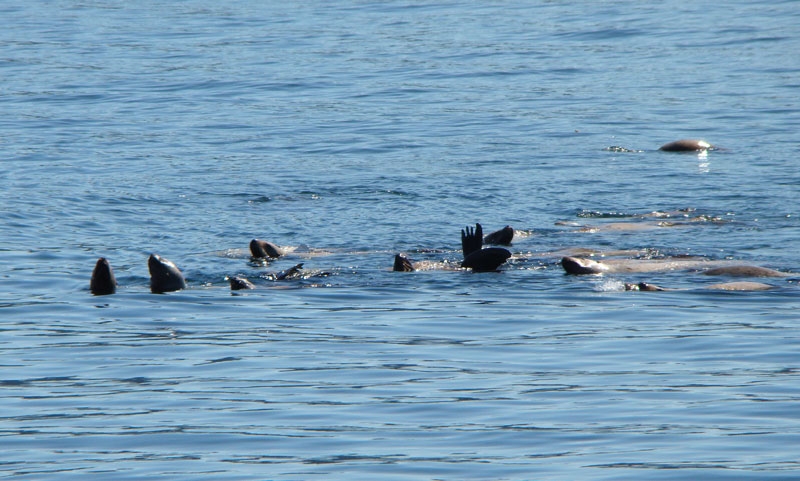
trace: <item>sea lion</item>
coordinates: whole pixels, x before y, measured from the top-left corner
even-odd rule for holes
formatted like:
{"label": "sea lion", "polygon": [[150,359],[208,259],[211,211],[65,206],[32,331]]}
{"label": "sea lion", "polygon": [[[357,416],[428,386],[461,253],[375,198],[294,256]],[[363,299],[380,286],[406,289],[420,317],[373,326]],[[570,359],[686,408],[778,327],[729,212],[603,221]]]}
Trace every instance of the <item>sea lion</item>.
{"label": "sea lion", "polygon": [[732,268],[730,260],[717,261],[693,257],[678,257],[659,259],[607,259],[602,261],[570,256],[566,256],[561,259],[561,264],[567,274],[581,275],[611,273],[636,273],[659,272],[679,270],[717,268]]}
{"label": "sea lion", "polygon": [[514,236],[514,229],[508,225],[503,228],[499,230],[486,235],[484,238],[484,243],[494,245],[511,245],[512,240]]}
{"label": "sea lion", "polygon": [[268,241],[257,239],[252,239],[249,245],[252,257],[257,258],[276,258],[282,256],[284,253],[278,246]]}
{"label": "sea lion", "polygon": [[90,280],[90,289],[93,295],[105,295],[114,294],[117,286],[117,282],[113,271],[107,259],[101,256],[97,261]]}
{"label": "sea lion", "polygon": [[658,150],[669,152],[692,152],[709,150],[714,148],[711,144],[703,140],[693,139],[682,139],[676,141],[670,142],[661,146]]}
{"label": "sea lion", "polygon": [[734,265],[732,266],[726,266],[709,269],[702,273],[706,275],[713,275],[737,277],[787,277],[789,274],[768,268],[758,266],[742,265]]}
{"label": "sea lion", "polygon": [[[460,267],[470,269],[474,272],[487,272],[496,271],[507,259],[511,257],[511,252],[506,249],[497,247],[483,248],[483,239],[482,226],[477,222],[474,228],[468,226],[461,231],[462,251],[464,258]],[[411,272],[417,270],[408,258],[402,254],[396,254],[394,260],[393,271],[398,272]],[[511,235],[513,238],[513,230],[509,225],[497,232],[511,230]]]}
{"label": "sea lion", "polygon": [[276,274],[270,274],[270,277],[274,280],[284,280],[294,278],[300,276],[300,271],[303,267],[303,263],[299,263],[292,267]]}
{"label": "sea lion", "polygon": [[[300,276],[303,266],[303,262],[285,270],[277,273],[269,273],[261,277],[276,281],[293,279]],[[242,276],[230,276],[225,278],[229,281],[231,290],[245,290],[254,289],[257,287],[246,278]],[[316,275],[330,275],[325,272],[321,272]]]}
{"label": "sea lion", "polygon": [[625,283],[623,288],[627,291],[660,291],[671,290],[667,289],[655,285],[644,282],[638,283]]}
{"label": "sea lion", "polygon": [[236,276],[232,276],[227,278],[229,281],[231,290],[255,289],[255,285],[244,277]]}
{"label": "sea lion", "polygon": [[416,270],[413,265],[409,259],[405,255],[401,254],[396,254],[394,260],[393,271],[398,272],[412,272]]}
{"label": "sea lion", "polygon": [[475,272],[489,272],[496,271],[507,259],[511,257],[511,252],[503,248],[491,247],[478,250],[471,253],[465,257],[461,264],[461,268],[468,268]]}
{"label": "sea lion", "polygon": [[464,257],[461,267],[470,269],[474,272],[485,272],[496,271],[511,255],[510,251],[503,248],[494,247],[483,249],[482,246],[483,241],[482,226],[477,222],[475,228],[467,227],[461,231],[462,245],[462,250]]}
{"label": "sea lion", "polygon": [[[775,286],[759,282],[740,281],[736,282],[721,283],[704,286],[703,289],[712,290],[737,291],[761,291],[774,289]],[[624,287],[626,291],[668,291],[687,290],[685,289],[675,289],[665,288],[644,282],[638,283],[626,283]]]}
{"label": "sea lion", "polygon": [[148,260],[148,266],[151,277],[151,292],[156,293],[162,293],[180,290],[186,288],[186,283],[183,275],[176,265],[172,262],[155,254],[151,254]]}
{"label": "sea lion", "polygon": [[733,282],[714,284],[705,287],[705,289],[732,291],[760,291],[773,289],[776,287],[765,283],[747,281],[736,281],[738,282]]}
{"label": "sea lion", "polygon": [[601,274],[610,270],[608,265],[603,263],[588,259],[569,256],[566,256],[562,258],[560,263],[567,274],[581,275],[592,274]]}

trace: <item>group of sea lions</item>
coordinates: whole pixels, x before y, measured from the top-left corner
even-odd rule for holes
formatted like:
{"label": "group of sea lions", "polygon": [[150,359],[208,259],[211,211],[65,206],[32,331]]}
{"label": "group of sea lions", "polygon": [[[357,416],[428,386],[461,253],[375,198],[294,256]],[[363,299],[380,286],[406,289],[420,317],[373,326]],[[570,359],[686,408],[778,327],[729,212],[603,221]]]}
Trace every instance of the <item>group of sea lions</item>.
{"label": "group of sea lions", "polygon": [[[150,288],[153,293],[163,293],[181,290],[187,287],[183,274],[174,263],[156,254],[151,254],[148,259],[148,267],[150,275]],[[112,267],[106,258],[101,257],[96,262],[90,281],[90,291],[96,295],[106,295],[115,293],[118,285]],[[271,242],[257,239],[253,239],[250,243],[250,251],[253,259],[272,259],[284,255],[284,251]],[[298,276],[304,264],[299,263],[284,271],[269,274],[269,278],[276,280],[284,280],[293,278]],[[255,285],[246,278],[239,276],[230,276],[226,278],[230,284],[231,290],[254,289]]]}
{"label": "group of sea lions", "polygon": [[[692,258],[675,258],[640,260],[634,259],[610,259],[599,261],[579,256],[563,256],[559,262],[566,273],[576,275],[616,273],[642,273],[692,269],[701,271],[706,275],[738,277],[785,277],[790,274],[762,267],[733,264],[728,261],[714,261]],[[474,228],[468,226],[460,231],[463,257],[460,267],[475,272],[496,272],[513,254],[503,247],[484,247],[484,244],[510,246],[515,234],[514,228],[508,226],[484,236],[481,224],[476,224]],[[151,254],[148,259],[151,292],[162,293],[186,289],[186,281],[180,269],[172,262],[156,254]],[[107,259],[101,257],[97,261],[91,277],[90,290],[94,295],[108,295],[116,292],[117,282],[112,268]],[[253,239],[248,246],[253,259],[274,259],[285,255],[284,249],[266,240]],[[715,148],[706,141],[683,139],[663,145],[660,150],[670,152],[691,152],[709,150]],[[759,282],[737,281],[710,285],[705,288],[724,290],[766,290],[775,286]],[[409,272],[417,270],[422,266],[413,264],[404,254],[396,254],[392,271]],[[269,275],[272,280],[283,280],[298,277],[303,266],[302,262],[284,271]],[[229,276],[230,290],[254,289],[255,285],[243,276]],[[656,291],[673,290],[644,282],[625,284],[625,290]]]}
{"label": "group of sea lions", "polygon": [[[507,249],[496,247],[483,248],[484,239],[481,225],[477,223],[474,228],[468,227],[462,230],[461,235],[464,259],[460,267],[477,272],[496,271],[512,254]],[[148,259],[151,293],[163,293],[177,291],[186,288],[186,281],[180,269],[172,262],[156,254],[151,254]],[[90,291],[96,295],[106,295],[115,293],[118,284],[112,268],[107,258],[101,257],[96,262],[90,281]],[[284,250],[271,242],[254,238],[249,245],[250,253],[253,259],[274,259],[285,255]],[[508,226],[486,236],[485,242],[495,244],[510,244],[514,234],[513,228]],[[268,275],[271,280],[285,280],[298,277],[303,267],[302,262],[286,270]],[[244,276],[227,276],[231,290],[255,289],[255,285]],[[411,271],[415,270],[411,262],[401,254],[396,254],[393,271]]]}

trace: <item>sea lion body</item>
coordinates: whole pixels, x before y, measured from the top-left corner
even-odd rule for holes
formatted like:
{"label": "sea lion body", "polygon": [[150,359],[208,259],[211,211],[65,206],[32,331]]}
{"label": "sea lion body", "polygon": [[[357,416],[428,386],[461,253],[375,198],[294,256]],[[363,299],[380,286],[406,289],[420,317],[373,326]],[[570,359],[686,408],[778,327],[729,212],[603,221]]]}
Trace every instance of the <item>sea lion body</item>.
{"label": "sea lion body", "polygon": [[683,139],[671,142],[670,142],[661,146],[659,150],[670,152],[690,152],[703,151],[713,149],[713,146],[709,143],[703,140],[695,139]]}
{"label": "sea lion body", "polygon": [[[774,289],[775,286],[759,282],[741,281],[733,282],[721,283],[704,286],[703,289],[708,290],[737,291],[761,291]],[[665,288],[644,282],[635,284],[631,283],[626,283],[624,287],[626,291],[668,291],[687,290],[685,289],[675,289]]]}
{"label": "sea lion body", "polygon": [[101,256],[97,261],[90,280],[90,290],[95,295],[107,295],[116,293],[117,282],[113,271],[107,259]]}
{"label": "sea lion body", "polygon": [[285,253],[278,246],[268,241],[257,239],[252,239],[249,245],[252,257],[257,258],[276,258],[281,256]]}
{"label": "sea lion body", "polygon": [[740,265],[735,265],[733,266],[726,266],[714,268],[704,271],[703,274],[708,275],[713,275],[737,277],[785,277],[789,274],[760,266]]}
{"label": "sea lion body", "polygon": [[496,271],[507,259],[511,257],[511,253],[507,249],[495,247],[477,250],[466,256],[461,264],[461,267],[470,269],[474,272],[487,272]]}
{"label": "sea lion body", "polygon": [[580,257],[566,256],[561,259],[561,264],[566,273],[578,275],[612,273],[638,273],[659,272],[695,269],[701,269],[704,275],[709,275],[739,277],[785,277],[790,274],[767,268],[758,266],[731,264],[731,261],[717,261],[704,259],[690,258],[644,259],[610,259],[599,261]]}
{"label": "sea lion body", "polygon": [[154,293],[162,293],[180,290],[186,288],[186,284],[184,276],[174,263],[156,254],[151,254],[148,260],[148,266],[151,277],[151,291]]}
{"label": "sea lion body", "polygon": [[503,228],[499,230],[486,235],[482,241],[486,244],[495,245],[511,245],[514,235],[514,229],[508,225]]}
{"label": "sea lion body", "polygon": [[776,287],[774,286],[760,282],[742,281],[735,282],[731,282],[714,284],[705,287],[705,289],[732,291],[761,291],[773,289]]}
{"label": "sea lion body", "polygon": [[577,275],[600,274],[610,271],[609,265],[589,259],[574,257],[570,256],[566,256],[561,259],[561,264],[566,273]]}

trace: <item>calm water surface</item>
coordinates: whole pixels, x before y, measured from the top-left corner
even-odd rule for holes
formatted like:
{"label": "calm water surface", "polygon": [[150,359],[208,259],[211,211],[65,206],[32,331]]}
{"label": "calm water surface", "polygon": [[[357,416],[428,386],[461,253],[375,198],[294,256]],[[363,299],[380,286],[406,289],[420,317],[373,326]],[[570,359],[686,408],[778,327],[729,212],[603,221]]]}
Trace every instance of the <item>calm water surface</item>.
{"label": "calm water surface", "polygon": [[[415,3],[397,2],[166,2],[154,0],[128,5],[65,0],[4,3],[0,36],[0,156],[0,368],[0,475],[12,479],[441,479],[664,480],[797,479],[800,474],[799,170],[800,136],[800,13],[795,2],[703,4],[667,0],[656,5],[621,2],[573,5],[562,2]],[[653,255],[689,255],[763,265],[791,273],[787,278],[767,279],[776,289],[749,293],[704,291],[713,280],[692,271],[586,277],[566,277],[557,261],[575,247]],[[477,221],[490,231],[510,223],[516,230],[512,258],[500,273],[475,274],[444,269],[391,273],[392,257],[402,251],[416,261],[460,262],[460,229]],[[164,295],[150,294],[146,258],[154,251],[176,262],[188,277],[189,289]],[[109,257],[121,284],[116,295],[95,297],[87,291],[91,269],[98,256]],[[267,266],[249,261],[246,244],[254,237],[272,240],[293,252]],[[702,155],[660,153],[660,144],[686,137],[706,139],[722,148]],[[305,278],[276,283],[259,276],[303,262]],[[242,274],[260,284],[255,291],[231,294],[224,276]],[[642,280],[682,290],[626,293],[622,284]]]}

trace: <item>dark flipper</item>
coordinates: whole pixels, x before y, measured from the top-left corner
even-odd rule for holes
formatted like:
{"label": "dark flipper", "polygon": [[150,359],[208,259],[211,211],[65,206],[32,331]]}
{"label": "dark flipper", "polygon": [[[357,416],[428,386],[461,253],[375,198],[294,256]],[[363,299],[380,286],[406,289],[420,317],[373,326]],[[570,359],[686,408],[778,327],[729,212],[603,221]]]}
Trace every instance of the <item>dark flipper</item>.
{"label": "dark flipper", "polygon": [[102,257],[98,259],[92,274],[90,285],[91,292],[96,295],[106,295],[115,293],[117,284],[113,270],[106,258]]}
{"label": "dark flipper", "polygon": [[396,254],[393,267],[393,271],[398,272],[412,272],[415,270],[411,262],[408,258],[401,254]]}
{"label": "dark flipper", "polygon": [[275,280],[284,280],[293,278],[298,276],[303,267],[303,263],[300,263],[286,270],[282,271],[275,275]]}
{"label": "dark flipper", "polygon": [[485,272],[496,271],[500,265],[506,262],[507,259],[511,257],[511,253],[507,249],[495,247],[490,248],[481,249],[472,253],[465,258],[461,265],[462,267],[471,269],[475,272]]}
{"label": "dark flipper", "polygon": [[462,245],[462,251],[465,259],[472,253],[481,249],[483,240],[482,227],[478,222],[474,229],[468,226],[461,231]]}

